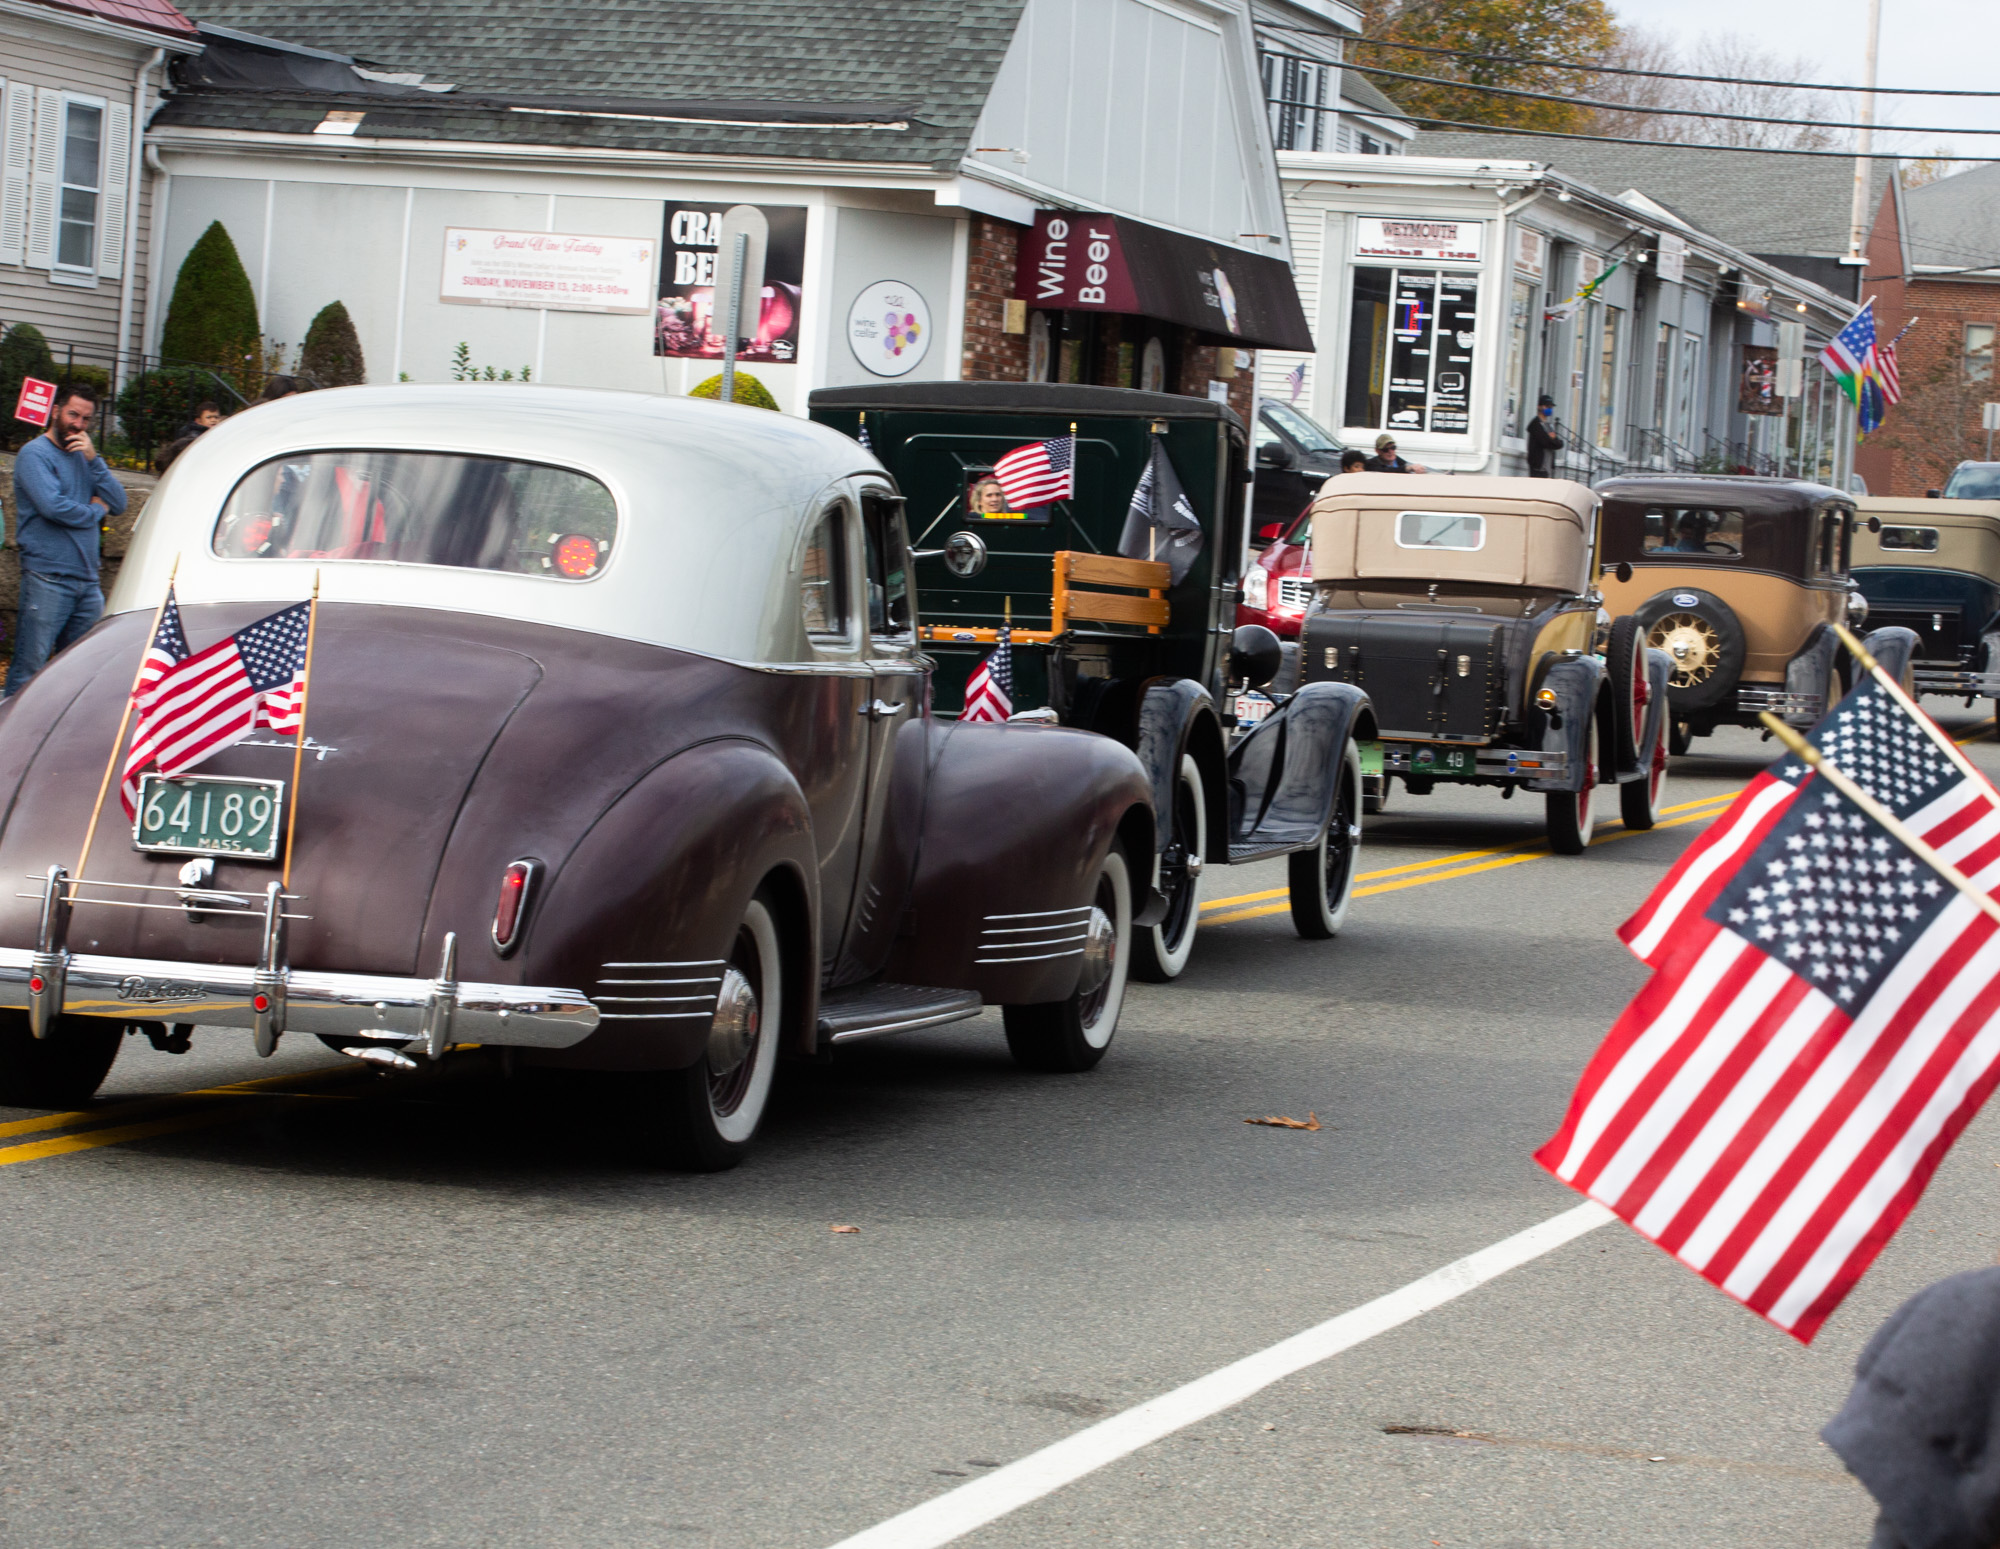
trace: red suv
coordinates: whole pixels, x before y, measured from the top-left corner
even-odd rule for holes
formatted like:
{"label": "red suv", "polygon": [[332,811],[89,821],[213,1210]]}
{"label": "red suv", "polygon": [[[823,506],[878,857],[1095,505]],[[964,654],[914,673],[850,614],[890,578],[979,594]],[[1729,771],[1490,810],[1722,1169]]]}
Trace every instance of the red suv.
{"label": "red suv", "polygon": [[1236,625],[1258,624],[1269,628],[1283,640],[1297,639],[1312,592],[1309,551],[1311,514],[1309,509],[1299,515],[1255,557],[1242,578],[1243,599],[1237,611]]}

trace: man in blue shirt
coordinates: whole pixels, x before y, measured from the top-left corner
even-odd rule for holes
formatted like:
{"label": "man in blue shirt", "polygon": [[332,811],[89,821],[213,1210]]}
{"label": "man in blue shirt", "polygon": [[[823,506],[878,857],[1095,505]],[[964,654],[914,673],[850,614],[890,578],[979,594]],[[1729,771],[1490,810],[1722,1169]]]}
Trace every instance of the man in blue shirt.
{"label": "man in blue shirt", "polygon": [[99,582],[100,531],[104,516],[125,511],[128,495],[93,446],[87,430],[97,407],[88,387],[59,387],[49,428],[19,452],[14,469],[18,540],[22,566],[21,591],[14,654],[4,687],[7,697],[19,691],[55,654],[86,632],[103,615],[104,599]]}

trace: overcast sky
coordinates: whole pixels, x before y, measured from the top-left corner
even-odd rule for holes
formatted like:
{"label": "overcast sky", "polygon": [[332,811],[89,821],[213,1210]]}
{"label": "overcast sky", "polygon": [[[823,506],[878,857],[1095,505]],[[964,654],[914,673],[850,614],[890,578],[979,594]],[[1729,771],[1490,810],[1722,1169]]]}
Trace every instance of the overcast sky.
{"label": "overcast sky", "polygon": [[[1863,81],[1868,0],[1645,0],[1611,0],[1619,20],[1670,34],[1686,45],[1709,33],[1736,33],[1786,57],[1801,56],[1817,66],[1816,79],[1859,85]],[[1996,0],[1883,0],[1879,84],[1891,86],[2000,90],[2000,71],[1994,70],[2000,21]],[[2000,129],[2000,97],[1986,99],[1884,98],[1878,100],[1878,122]],[[2000,135],[1956,135],[1945,140],[1959,155],[2000,156]],[[1928,150],[1939,136],[1895,139],[1880,149]]]}

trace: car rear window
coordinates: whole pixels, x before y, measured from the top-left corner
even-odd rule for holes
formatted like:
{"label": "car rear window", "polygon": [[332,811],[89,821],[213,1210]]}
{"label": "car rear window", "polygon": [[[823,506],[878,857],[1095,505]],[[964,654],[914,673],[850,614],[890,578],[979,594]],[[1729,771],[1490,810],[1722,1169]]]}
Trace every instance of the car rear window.
{"label": "car rear window", "polygon": [[1903,526],[1884,526],[1879,535],[1879,544],[1882,549],[1927,552],[1936,551],[1939,547],[1939,530],[1925,527]]}
{"label": "car rear window", "polygon": [[368,561],[448,566],[583,581],[602,572],[617,534],[617,505],[605,484],[573,470],[508,459],[428,452],[343,450],[299,454],[264,463],[239,480],[217,522],[211,547],[221,557]]}
{"label": "car rear window", "polygon": [[1399,547],[1477,551],[1484,546],[1486,524],[1484,516],[1471,513],[1403,511],[1397,517],[1396,540]]}
{"label": "car rear window", "polygon": [[1673,505],[1649,505],[1644,508],[1643,550],[1647,555],[1662,554],[1690,555],[1723,560],[1741,558],[1744,544],[1744,514],[1740,509]]}

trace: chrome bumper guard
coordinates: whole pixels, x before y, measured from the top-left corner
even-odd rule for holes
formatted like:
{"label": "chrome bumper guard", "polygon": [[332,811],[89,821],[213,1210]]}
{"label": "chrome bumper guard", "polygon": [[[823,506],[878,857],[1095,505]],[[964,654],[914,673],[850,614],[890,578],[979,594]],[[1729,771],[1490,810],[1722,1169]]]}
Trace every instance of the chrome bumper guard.
{"label": "chrome bumper guard", "polygon": [[1956,669],[1929,669],[1919,666],[1914,670],[1914,681],[1918,693],[1931,693],[1943,696],[1960,696],[2000,698],[2000,672],[1985,673]]}
{"label": "chrome bumper guard", "polygon": [[[1557,750],[1530,750],[1478,747],[1469,750],[1475,754],[1475,776],[1511,777],[1539,780],[1563,779],[1567,774],[1568,752]],[[1464,778],[1464,774],[1441,770],[1435,765],[1413,764],[1415,749],[1411,746],[1384,743],[1383,748],[1384,773],[1431,775],[1441,779]],[[1452,745],[1437,744],[1432,746],[1442,749]]]}
{"label": "chrome bumper guard", "polygon": [[1825,697],[1819,694],[1793,693],[1779,687],[1751,686],[1738,686],[1736,697],[1736,709],[1741,713],[1753,715],[1762,712],[1769,712],[1786,721],[1810,724],[1818,721],[1826,712]]}
{"label": "chrome bumper guard", "polygon": [[[285,921],[303,917],[284,908],[298,899],[271,882],[262,901],[262,945],[255,968],[71,953],[65,946],[71,912],[78,905],[181,909],[181,905],[74,896],[63,867],[51,867],[40,894],[42,917],[37,949],[0,948],[0,1006],[27,1011],[33,1036],[46,1038],[57,1014],[245,1028],[254,1032],[258,1054],[269,1056],[283,1032],[408,1043],[434,1060],[455,1042],[550,1048],[572,1047],[597,1029],[601,1013],[579,990],[456,982],[456,935],[446,935],[437,979],[318,972],[288,968],[285,959]],[[242,904],[219,902],[198,912],[243,915]],[[92,882],[87,887],[174,892],[178,890]]]}

